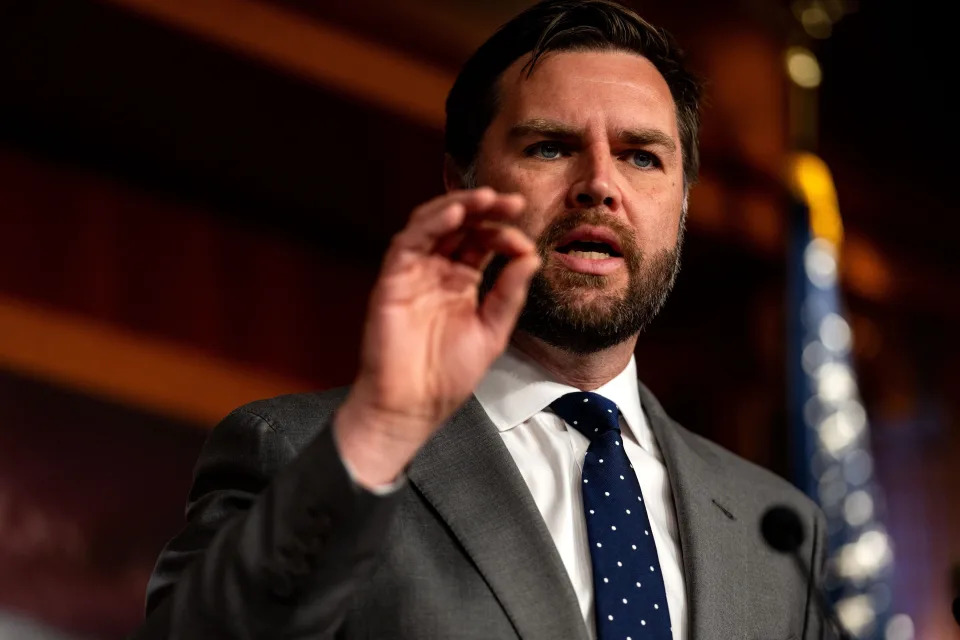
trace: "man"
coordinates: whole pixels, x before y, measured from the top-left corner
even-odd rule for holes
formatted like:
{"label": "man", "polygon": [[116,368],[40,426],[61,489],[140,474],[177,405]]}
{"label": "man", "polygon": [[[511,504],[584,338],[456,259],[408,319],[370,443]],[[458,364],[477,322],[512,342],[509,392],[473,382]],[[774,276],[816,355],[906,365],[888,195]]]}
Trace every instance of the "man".
{"label": "man", "polygon": [[184,530],[165,547],[148,588],[148,618],[139,638],[497,638],[550,639],[815,638],[821,634],[808,585],[789,558],[768,551],[759,534],[759,518],[770,505],[783,502],[799,512],[809,535],[798,553],[817,575],[823,555],[824,526],[816,508],[785,482],[672,423],[647,389],[637,383],[633,351],[640,331],[661,307],[676,275],[689,189],[697,173],[698,86],[668,36],[623,7],[604,0],[547,0],[507,23],[466,64],[448,98],[446,194],[418,208],[388,250],[368,307],[359,374],[350,389],[289,396],[254,403],[233,412],[212,432],[198,463]]}

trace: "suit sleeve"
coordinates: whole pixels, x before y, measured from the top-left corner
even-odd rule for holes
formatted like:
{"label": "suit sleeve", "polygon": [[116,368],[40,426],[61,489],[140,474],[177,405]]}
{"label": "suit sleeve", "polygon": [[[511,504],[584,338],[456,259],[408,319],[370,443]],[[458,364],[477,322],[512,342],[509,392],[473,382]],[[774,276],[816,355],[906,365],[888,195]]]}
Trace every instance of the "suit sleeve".
{"label": "suit sleeve", "polygon": [[827,556],[827,526],[823,512],[815,506],[812,521],[813,540],[810,556],[807,560],[811,577],[808,588],[804,640],[820,640],[833,638],[832,631],[826,624],[817,604],[818,591],[822,593],[825,565]]}
{"label": "suit sleeve", "polygon": [[257,414],[240,408],[223,420],[211,434],[200,455],[188,501],[186,527],[164,547],[148,586],[147,619],[133,640],[240,639],[244,640],[308,636],[321,638],[332,637],[342,622],[355,586],[370,574],[385,531],[403,491],[377,496],[355,485],[341,462],[328,421],[313,440],[298,454],[281,432]]}

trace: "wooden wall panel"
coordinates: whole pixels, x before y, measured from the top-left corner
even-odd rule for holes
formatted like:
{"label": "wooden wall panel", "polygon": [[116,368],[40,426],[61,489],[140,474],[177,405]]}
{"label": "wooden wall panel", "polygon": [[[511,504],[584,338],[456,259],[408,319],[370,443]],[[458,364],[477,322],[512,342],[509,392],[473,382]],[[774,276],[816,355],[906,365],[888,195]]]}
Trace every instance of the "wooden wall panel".
{"label": "wooden wall panel", "polygon": [[0,292],[185,345],[208,354],[309,381],[318,386],[342,385],[352,379],[361,320],[370,286],[379,265],[375,261],[352,257],[348,238],[337,248],[318,248],[288,235],[260,226],[238,222],[174,200],[154,198],[93,174],[73,171],[7,151],[0,151],[0,217],[5,249],[0,254]]}

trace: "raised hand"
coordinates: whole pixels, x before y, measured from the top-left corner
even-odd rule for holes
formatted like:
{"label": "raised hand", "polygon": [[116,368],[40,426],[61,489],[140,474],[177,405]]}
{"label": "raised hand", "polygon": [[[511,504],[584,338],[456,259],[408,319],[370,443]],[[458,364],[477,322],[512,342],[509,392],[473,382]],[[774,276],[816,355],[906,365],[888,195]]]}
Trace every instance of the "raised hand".
{"label": "raised hand", "polygon": [[[482,188],[448,193],[415,209],[407,226],[393,238],[371,297],[365,324],[359,374],[333,425],[340,453],[363,485],[374,486],[393,481],[433,432],[465,401],[497,356],[504,350],[526,298],[529,282],[540,262],[533,241],[512,224],[526,206],[522,196]],[[508,263],[481,304],[477,299],[484,268],[496,253],[508,257]]]}

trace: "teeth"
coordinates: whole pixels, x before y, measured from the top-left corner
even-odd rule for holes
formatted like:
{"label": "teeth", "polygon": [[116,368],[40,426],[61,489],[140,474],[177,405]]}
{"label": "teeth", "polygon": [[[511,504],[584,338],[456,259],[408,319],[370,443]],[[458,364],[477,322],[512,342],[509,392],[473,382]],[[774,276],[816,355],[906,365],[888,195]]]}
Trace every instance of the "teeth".
{"label": "teeth", "polygon": [[610,254],[604,252],[588,251],[571,250],[568,255],[580,258],[596,260],[605,259],[609,258]]}

